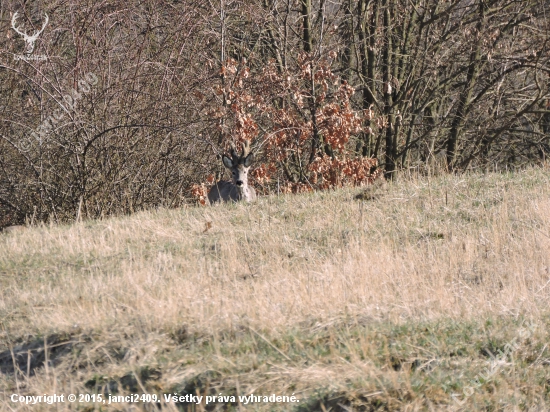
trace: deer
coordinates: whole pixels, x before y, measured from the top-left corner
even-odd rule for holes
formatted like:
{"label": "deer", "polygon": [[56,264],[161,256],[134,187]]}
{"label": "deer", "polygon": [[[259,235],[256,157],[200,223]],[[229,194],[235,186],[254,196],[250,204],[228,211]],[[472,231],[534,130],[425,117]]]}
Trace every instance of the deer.
{"label": "deer", "polygon": [[211,205],[217,202],[227,202],[231,201],[236,202],[240,201],[251,202],[256,201],[256,193],[253,187],[249,187],[248,182],[248,171],[254,159],[254,155],[250,149],[250,142],[246,141],[242,146],[242,154],[238,155],[235,145],[231,144],[230,157],[225,154],[221,157],[224,166],[232,172],[232,181],[220,181],[211,187],[208,194],[208,199]]}
{"label": "deer", "polygon": [[23,39],[26,43],[26,47],[25,54],[31,54],[34,50],[34,44],[40,34],[42,33],[49,21],[49,18],[47,14],[45,14],[45,20],[43,24],[41,29],[36,32],[31,36],[30,36],[25,32],[20,31],[15,25],[16,20],[19,12],[15,12],[13,16],[11,21],[12,27],[19,35],[23,36]]}

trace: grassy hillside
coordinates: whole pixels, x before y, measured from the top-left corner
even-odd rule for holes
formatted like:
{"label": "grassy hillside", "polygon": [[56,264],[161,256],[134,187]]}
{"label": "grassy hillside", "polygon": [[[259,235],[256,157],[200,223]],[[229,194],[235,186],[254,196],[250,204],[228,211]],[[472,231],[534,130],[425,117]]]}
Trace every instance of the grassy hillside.
{"label": "grassy hillside", "polygon": [[[550,305],[550,171],[535,168],[521,173],[411,178],[404,177],[382,189],[377,200],[354,200],[359,189],[298,195],[264,197],[252,205],[241,204],[143,212],[131,216],[64,226],[40,227],[0,235],[0,410],[129,410],[129,403],[68,403],[27,405],[10,402],[11,395],[134,393],[234,396],[237,401],[192,405],[158,402],[164,410],[246,409],[251,410],[412,410],[548,410],[550,406],[550,352],[548,336]],[[295,396],[300,402],[239,404],[238,395]],[[156,410],[152,404],[135,403],[139,410]]]}

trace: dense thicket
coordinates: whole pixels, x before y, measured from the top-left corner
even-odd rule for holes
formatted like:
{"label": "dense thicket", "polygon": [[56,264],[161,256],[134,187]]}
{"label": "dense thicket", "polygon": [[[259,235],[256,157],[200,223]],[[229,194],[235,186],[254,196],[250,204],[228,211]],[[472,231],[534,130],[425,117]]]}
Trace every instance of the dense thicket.
{"label": "dense thicket", "polygon": [[[255,181],[264,191],[275,185],[290,190],[365,182],[373,176],[375,160],[389,177],[397,168],[430,166],[435,160],[449,170],[458,171],[490,165],[510,166],[543,161],[550,148],[550,7],[545,0],[334,0],[325,0],[107,1],[8,1],[1,4],[0,49],[0,226],[31,220],[90,218],[158,206],[174,207],[189,199],[191,186],[223,171],[218,156],[232,140],[252,140],[261,167]],[[42,27],[46,13],[50,21],[31,47],[11,24],[30,35]]]}

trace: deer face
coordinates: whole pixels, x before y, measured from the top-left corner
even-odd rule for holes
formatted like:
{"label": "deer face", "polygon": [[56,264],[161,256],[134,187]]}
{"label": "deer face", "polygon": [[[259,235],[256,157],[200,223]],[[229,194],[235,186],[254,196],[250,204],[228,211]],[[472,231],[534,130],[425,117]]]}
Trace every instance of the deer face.
{"label": "deer face", "polygon": [[243,156],[239,157],[233,156],[233,160],[227,156],[223,155],[223,160],[224,166],[230,170],[232,174],[232,180],[234,185],[241,191],[248,187],[248,171],[253,161],[253,154],[251,153],[245,157]]}

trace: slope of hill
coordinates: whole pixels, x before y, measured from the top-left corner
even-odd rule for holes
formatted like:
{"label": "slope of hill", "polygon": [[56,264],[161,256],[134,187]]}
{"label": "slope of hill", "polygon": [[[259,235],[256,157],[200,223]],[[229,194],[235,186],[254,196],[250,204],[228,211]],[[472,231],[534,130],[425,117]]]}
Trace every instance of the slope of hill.
{"label": "slope of hill", "polygon": [[[39,227],[0,235],[0,410],[127,410],[132,399],[112,396],[145,393],[158,396],[157,407],[168,410],[254,409],[261,410],[546,410],[550,405],[550,383],[548,338],[550,293],[550,172],[546,169],[531,169],[518,173],[409,178],[390,184],[373,200],[356,200],[358,189],[264,198],[255,203],[142,212],[135,215],[63,226]],[[24,405],[18,395],[36,395],[65,394],[64,403]],[[141,410],[156,410],[145,398],[134,404]],[[164,395],[184,396],[181,403],[166,402]],[[104,395],[99,403],[81,394]],[[198,405],[191,404],[191,396],[204,396]],[[78,395],[76,403],[67,402],[68,393]]]}

